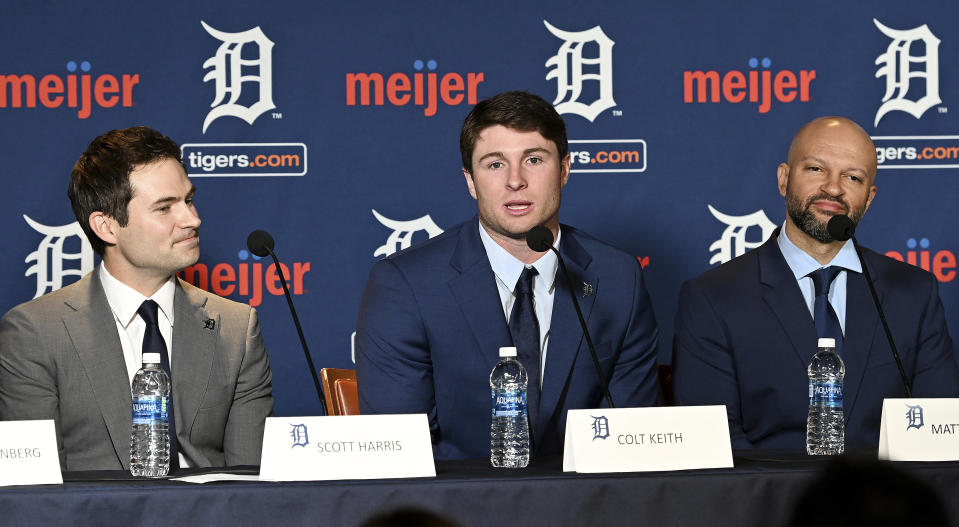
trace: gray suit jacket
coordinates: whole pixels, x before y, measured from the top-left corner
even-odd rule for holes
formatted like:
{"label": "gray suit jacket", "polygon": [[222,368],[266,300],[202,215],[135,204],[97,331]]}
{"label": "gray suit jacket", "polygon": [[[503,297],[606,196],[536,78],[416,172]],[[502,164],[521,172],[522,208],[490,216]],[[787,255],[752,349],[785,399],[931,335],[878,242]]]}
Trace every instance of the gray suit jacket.
{"label": "gray suit jacket", "polygon": [[[118,332],[97,271],[92,272],[74,284],[15,307],[0,322],[0,420],[54,419],[62,470],[129,470],[130,433],[132,417],[131,391]],[[180,450],[195,467],[259,464],[264,421],[273,411],[271,373],[255,310],[247,305],[223,299],[177,279],[174,306],[172,373],[176,427]]]}

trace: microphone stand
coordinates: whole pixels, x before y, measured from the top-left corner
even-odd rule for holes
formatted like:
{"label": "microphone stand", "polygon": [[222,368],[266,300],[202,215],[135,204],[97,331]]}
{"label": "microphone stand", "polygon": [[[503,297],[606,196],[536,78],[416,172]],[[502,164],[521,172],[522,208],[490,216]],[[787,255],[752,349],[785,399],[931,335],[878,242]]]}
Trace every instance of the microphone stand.
{"label": "microphone stand", "polygon": [[883,310],[880,303],[865,259],[860,245],[854,235],[856,226],[848,216],[844,214],[832,216],[827,225],[827,230],[833,239],[840,242],[852,239],[855,250],[862,266],[863,272],[882,325],[894,359],[897,365],[902,382],[908,398],[912,398],[912,391]]}
{"label": "microphone stand", "polygon": [[594,365],[606,400],[610,408],[615,408],[615,406],[607,382],[592,341],[584,318],[576,296],[574,286],[571,278],[563,259],[555,247],[550,244],[548,248],[555,253],[572,300],[588,346],[592,360]]}
{"label": "microphone stand", "polygon": [[324,415],[329,415],[326,403],[313,361],[295,309],[293,305],[292,298],[287,285],[281,265],[271,247],[267,245],[262,248],[268,251],[274,262],[278,274],[281,280],[281,284],[292,315],[295,326],[303,349],[316,391],[318,395]]}
{"label": "microphone stand", "polygon": [[889,344],[908,398],[913,398],[911,387],[905,373],[901,359],[899,355],[883,310],[880,303],[865,259],[858,241],[854,236],[850,236],[853,242],[855,249],[863,268],[863,272],[876,308],[887,339]]}

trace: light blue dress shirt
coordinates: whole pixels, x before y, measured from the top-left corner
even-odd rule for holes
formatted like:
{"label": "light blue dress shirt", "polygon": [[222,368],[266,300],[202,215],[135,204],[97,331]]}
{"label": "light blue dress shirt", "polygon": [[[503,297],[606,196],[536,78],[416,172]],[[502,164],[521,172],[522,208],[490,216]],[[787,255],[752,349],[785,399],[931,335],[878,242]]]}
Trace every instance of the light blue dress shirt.
{"label": "light blue dress shirt", "polygon": [[786,261],[797,281],[811,316],[813,316],[815,297],[815,287],[812,279],[808,274],[822,267],[837,266],[843,269],[832,282],[828,296],[829,302],[836,314],[844,335],[845,333],[846,295],[847,287],[847,271],[862,273],[861,263],[851,239],[844,243],[841,249],[827,265],[823,266],[811,256],[796,246],[787,236],[784,224],[776,241]]}
{"label": "light blue dress shirt", "polygon": [[[540,259],[527,266],[536,268],[537,272],[533,285],[534,307],[539,327],[541,356],[540,373],[540,387],[545,374],[547,349],[555,288],[555,281],[558,264],[556,253],[547,250]],[[493,240],[482,225],[478,225],[481,239],[495,276],[498,291],[507,323],[515,300],[515,289],[520,276],[527,265],[514,257]],[[561,228],[553,244],[558,250],[561,237]]]}

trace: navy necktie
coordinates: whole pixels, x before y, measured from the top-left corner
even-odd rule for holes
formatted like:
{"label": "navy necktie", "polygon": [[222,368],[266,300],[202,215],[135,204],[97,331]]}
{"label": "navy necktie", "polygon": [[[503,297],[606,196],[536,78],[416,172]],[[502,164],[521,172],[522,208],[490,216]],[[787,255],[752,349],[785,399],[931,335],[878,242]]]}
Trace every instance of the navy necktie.
{"label": "navy necktie", "polygon": [[179,467],[178,446],[176,433],[172,386],[172,375],[167,347],[158,327],[158,305],[155,301],[148,299],[142,303],[137,312],[146,324],[142,346],[142,353],[158,353],[161,359],[160,366],[170,377],[171,383],[171,389],[168,404],[169,434],[170,438],[170,465],[171,469]]}
{"label": "navy necktie", "polygon": [[815,289],[814,319],[818,337],[823,338],[834,338],[836,343],[836,352],[841,354],[843,339],[843,332],[837,315],[828,300],[829,289],[836,276],[842,271],[841,267],[832,266],[821,268],[809,274],[813,281]]}
{"label": "navy necktie", "polygon": [[531,433],[532,423],[536,422],[539,401],[540,357],[540,336],[539,327],[534,307],[533,288],[533,282],[537,272],[534,267],[525,268],[518,281],[515,291],[515,299],[509,321],[509,328],[514,345],[517,349],[517,358],[524,366],[528,375],[527,398],[527,406]]}

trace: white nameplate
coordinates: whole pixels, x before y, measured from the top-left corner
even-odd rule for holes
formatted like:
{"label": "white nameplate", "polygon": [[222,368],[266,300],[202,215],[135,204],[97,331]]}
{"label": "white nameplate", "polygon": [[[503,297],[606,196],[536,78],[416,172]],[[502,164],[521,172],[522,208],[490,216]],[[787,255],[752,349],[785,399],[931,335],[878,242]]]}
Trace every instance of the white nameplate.
{"label": "white nameplate", "polygon": [[879,459],[895,461],[938,461],[959,460],[959,399],[954,398],[898,399],[886,398],[883,402],[880,430],[879,447]]}
{"label": "white nameplate", "polygon": [[16,485],[63,484],[56,439],[54,420],[16,421],[0,422],[0,486]]}
{"label": "white nameplate", "polygon": [[272,417],[266,419],[261,458],[260,480],[273,481],[290,481],[430,477],[436,476],[428,423],[426,414],[372,415],[309,417]]}
{"label": "white nameplate", "polygon": [[683,407],[628,408],[620,409],[569,410],[567,418],[563,470],[584,473],[657,471],[733,467],[733,463],[726,410],[724,406],[691,406]]}

